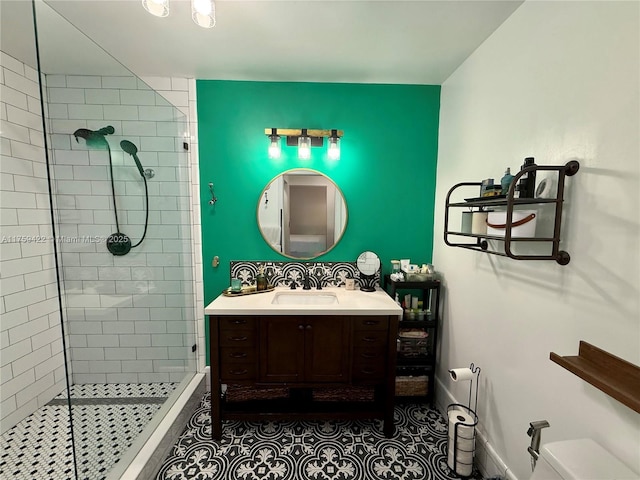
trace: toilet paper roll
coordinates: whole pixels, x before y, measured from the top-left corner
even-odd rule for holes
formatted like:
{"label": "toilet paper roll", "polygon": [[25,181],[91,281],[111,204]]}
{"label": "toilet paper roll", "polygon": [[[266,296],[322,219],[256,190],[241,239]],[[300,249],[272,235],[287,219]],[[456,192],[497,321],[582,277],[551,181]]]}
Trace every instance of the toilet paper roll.
{"label": "toilet paper roll", "polygon": [[[465,427],[472,430],[475,423],[474,417],[470,414],[462,410],[456,409],[452,409],[448,411],[448,419],[450,427],[454,424],[463,424],[473,425],[470,427]],[[464,425],[459,425],[461,426],[457,428],[465,428]]]}
{"label": "toilet paper roll", "polygon": [[449,370],[450,377],[454,382],[471,380],[474,374],[470,368],[458,368]]}
{"label": "toilet paper roll", "polygon": [[456,465],[465,464],[472,464],[473,462],[473,452],[456,452],[455,455],[455,459]]}
{"label": "toilet paper roll", "polygon": [[467,439],[459,437],[456,443],[454,437],[449,437],[449,444],[459,452],[473,452],[475,445],[474,439]]}
{"label": "toilet paper roll", "polygon": [[462,462],[458,456],[456,456],[456,461],[454,465],[453,451],[449,451],[447,458],[447,464],[450,469],[454,471],[457,475],[464,476],[471,476],[473,464],[472,459],[468,462]]}
{"label": "toilet paper roll", "polygon": [[557,195],[556,179],[549,177],[542,179],[539,183],[536,189],[535,194],[535,198],[553,198]]}

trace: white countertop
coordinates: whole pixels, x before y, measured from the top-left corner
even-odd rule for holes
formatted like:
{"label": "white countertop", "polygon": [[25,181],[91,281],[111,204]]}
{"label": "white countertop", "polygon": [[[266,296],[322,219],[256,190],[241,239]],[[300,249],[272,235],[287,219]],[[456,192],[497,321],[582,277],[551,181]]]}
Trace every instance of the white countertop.
{"label": "white countertop", "polygon": [[[225,296],[221,294],[205,308],[205,315],[347,315],[402,315],[402,308],[383,290],[378,288],[375,292],[363,292],[359,290],[347,290],[343,287],[326,287],[321,290],[304,290],[300,289],[292,290],[287,287],[276,287],[273,291],[233,297]],[[337,297],[338,303],[326,305],[276,304],[271,303],[279,292],[294,295],[312,295],[333,294]]]}

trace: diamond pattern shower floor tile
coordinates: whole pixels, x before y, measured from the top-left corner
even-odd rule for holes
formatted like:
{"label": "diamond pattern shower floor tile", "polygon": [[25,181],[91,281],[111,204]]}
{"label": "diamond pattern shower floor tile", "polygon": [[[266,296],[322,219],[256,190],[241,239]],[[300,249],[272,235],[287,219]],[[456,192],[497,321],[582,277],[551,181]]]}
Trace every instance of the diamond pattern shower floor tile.
{"label": "diamond pattern shower floor tile", "polygon": [[[72,409],[79,478],[89,480],[102,480],[124,453],[162,405],[161,399],[169,395],[177,385],[167,383],[142,385],[124,384],[94,385],[79,385],[72,387]],[[0,447],[2,451],[0,458],[0,478],[15,480],[65,480],[75,478],[67,403],[58,401],[67,397],[66,391],[49,404],[44,406],[1,436]],[[128,403],[116,403],[125,399]],[[150,399],[158,400],[151,403]],[[82,403],[91,400],[89,404]]]}

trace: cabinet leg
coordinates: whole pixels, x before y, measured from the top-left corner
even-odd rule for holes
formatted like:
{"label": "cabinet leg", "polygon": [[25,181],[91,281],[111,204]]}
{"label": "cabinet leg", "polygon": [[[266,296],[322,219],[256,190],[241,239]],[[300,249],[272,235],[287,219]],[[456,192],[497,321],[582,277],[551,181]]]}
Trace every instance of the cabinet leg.
{"label": "cabinet leg", "polygon": [[386,438],[391,438],[394,436],[395,432],[395,427],[394,423],[393,418],[391,419],[386,419],[384,420],[383,429],[383,434],[384,434]]}
{"label": "cabinet leg", "polygon": [[221,406],[220,390],[221,389],[213,387],[211,393],[211,418],[212,440],[221,440],[222,434]]}

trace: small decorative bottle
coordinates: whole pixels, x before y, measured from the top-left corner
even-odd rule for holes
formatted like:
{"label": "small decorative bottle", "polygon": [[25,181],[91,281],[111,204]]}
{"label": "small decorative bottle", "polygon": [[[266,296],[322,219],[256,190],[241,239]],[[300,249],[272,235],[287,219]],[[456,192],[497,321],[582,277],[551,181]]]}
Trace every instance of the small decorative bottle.
{"label": "small decorative bottle", "polygon": [[266,278],[264,274],[264,267],[260,265],[258,274],[256,277],[256,290],[258,291],[262,291],[267,289],[267,282]]}
{"label": "small decorative bottle", "polygon": [[510,172],[510,168],[508,167],[505,172],[504,176],[501,179],[501,194],[503,195],[507,195],[510,186],[512,182],[514,177]]}

